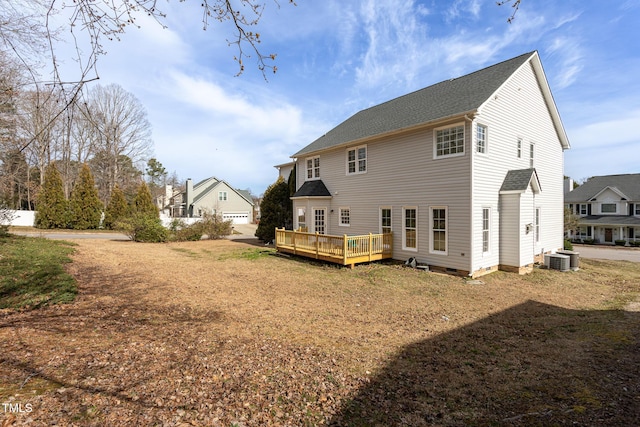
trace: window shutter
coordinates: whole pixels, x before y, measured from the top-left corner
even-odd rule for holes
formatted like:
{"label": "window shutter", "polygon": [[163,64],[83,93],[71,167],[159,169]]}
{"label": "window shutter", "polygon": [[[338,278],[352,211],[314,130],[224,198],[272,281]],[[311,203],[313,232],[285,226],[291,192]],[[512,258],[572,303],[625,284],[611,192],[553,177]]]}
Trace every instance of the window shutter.
{"label": "window shutter", "polygon": [[590,215],[592,214],[591,204],[588,204],[587,207],[587,214]]}
{"label": "window shutter", "polygon": [[629,206],[629,216],[632,216],[634,213],[634,203],[630,203]]}

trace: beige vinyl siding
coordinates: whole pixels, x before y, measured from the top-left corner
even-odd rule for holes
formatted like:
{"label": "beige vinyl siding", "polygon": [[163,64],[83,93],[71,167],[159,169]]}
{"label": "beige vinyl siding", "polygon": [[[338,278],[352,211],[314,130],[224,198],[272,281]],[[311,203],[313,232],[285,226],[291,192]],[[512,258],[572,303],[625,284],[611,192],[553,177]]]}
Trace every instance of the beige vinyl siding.
{"label": "beige vinyl siding", "polygon": [[[253,218],[253,206],[244,198],[224,182],[221,182],[212,189],[194,204],[193,215],[198,217],[198,209],[208,210],[213,208],[218,213],[237,213],[244,212],[248,213],[250,223]],[[227,200],[222,201],[218,200],[218,193],[222,191],[227,193]]]}
{"label": "beige vinyl siding", "polygon": [[520,214],[520,194],[510,194],[502,196],[499,208],[500,216],[499,223],[500,227],[499,240],[500,247],[498,252],[500,264],[510,266],[519,266],[520,258],[520,246],[519,241],[516,237],[520,236],[520,226],[519,222]]}
{"label": "beige vinyl siding", "polygon": [[[327,201],[327,233],[341,235],[345,233],[356,234],[379,233],[380,206],[392,208],[392,226],[394,233],[394,258],[403,260],[414,256],[420,262],[464,270],[470,269],[469,211],[470,187],[470,123],[462,118],[450,124],[465,123],[465,153],[461,156],[438,159],[433,159],[433,127],[394,136],[381,141],[367,141],[367,172],[363,174],[346,174],[346,146],[321,153],[321,178],[333,197]],[[448,218],[448,255],[429,254],[430,225],[429,214],[431,206],[446,206]],[[416,206],[418,213],[417,223],[418,251],[402,251],[402,206]],[[350,228],[339,227],[339,207],[350,206]],[[296,206],[307,202],[296,200]]]}
{"label": "beige vinyl siding", "polygon": [[[541,192],[535,195],[535,204],[541,206],[543,214],[539,252],[560,249],[563,244],[563,154],[560,142],[536,78],[534,70],[530,63],[526,64],[510,78],[496,94],[483,105],[475,121],[487,126],[488,134],[487,154],[474,153],[473,170],[473,270],[484,267],[488,264],[509,264],[499,257],[506,256],[511,252],[503,248],[513,246],[509,240],[517,237],[504,228],[493,227],[492,232],[492,241],[500,241],[500,252],[492,251],[490,260],[482,256],[481,223],[483,205],[499,206],[499,190],[508,171],[529,168],[529,143],[535,143],[534,167],[540,180]],[[517,159],[517,139],[522,138],[522,157]],[[492,221],[502,224],[499,217],[502,213],[499,209]]]}

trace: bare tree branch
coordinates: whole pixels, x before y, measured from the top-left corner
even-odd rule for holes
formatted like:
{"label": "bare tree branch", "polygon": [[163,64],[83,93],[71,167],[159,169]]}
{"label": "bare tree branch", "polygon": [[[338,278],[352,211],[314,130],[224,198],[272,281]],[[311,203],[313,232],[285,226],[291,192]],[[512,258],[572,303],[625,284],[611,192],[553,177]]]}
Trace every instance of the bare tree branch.
{"label": "bare tree branch", "polygon": [[521,0],[504,0],[502,1],[497,1],[497,5],[500,6],[513,2],[511,5],[512,9],[513,7],[513,12],[507,20],[508,23],[512,23],[515,18],[515,16],[520,6]]}

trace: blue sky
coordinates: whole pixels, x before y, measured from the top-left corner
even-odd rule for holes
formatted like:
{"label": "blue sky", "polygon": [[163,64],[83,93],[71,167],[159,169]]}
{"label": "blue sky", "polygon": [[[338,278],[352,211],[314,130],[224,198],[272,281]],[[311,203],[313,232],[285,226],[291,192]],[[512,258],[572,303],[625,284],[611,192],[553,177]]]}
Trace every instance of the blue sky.
{"label": "blue sky", "polygon": [[268,83],[249,58],[244,74],[236,78],[237,64],[232,60],[237,51],[225,42],[232,35],[230,27],[214,22],[203,32],[198,2],[170,2],[161,6],[167,14],[166,30],[144,16],[139,18],[140,29],[130,28],[119,42],[106,42],[107,53],[99,62],[100,84],[117,83],[135,95],[145,106],[153,129],[154,155],[171,172],[175,171],[181,179],[192,178],[197,181],[213,175],[259,196],[278,177],[274,166],[289,161],[289,156],[361,109],[450,78],[460,76],[529,51],[538,50],[572,148],[565,153],[565,174],[577,180],[596,175],[640,172],[640,41],[640,0],[604,1],[586,0],[524,0],[512,24],[506,22],[513,10],[508,6],[497,7],[495,0],[412,1],[408,0],[297,0],[297,6],[265,0],[266,8],[259,25],[263,53],[277,53],[277,74],[268,74]]}

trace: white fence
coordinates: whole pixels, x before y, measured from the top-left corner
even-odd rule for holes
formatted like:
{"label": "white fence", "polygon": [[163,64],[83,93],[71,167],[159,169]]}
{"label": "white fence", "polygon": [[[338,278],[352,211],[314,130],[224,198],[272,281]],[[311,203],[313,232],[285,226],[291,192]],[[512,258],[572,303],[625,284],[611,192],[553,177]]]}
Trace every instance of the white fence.
{"label": "white fence", "polygon": [[[9,210],[10,214],[12,215],[12,219],[9,223],[10,226],[34,226],[35,220],[36,211],[14,210]],[[162,222],[163,226],[168,227],[173,219],[165,214],[160,214],[160,218]],[[180,220],[189,225],[201,221],[201,218],[180,218]]]}
{"label": "white fence", "polygon": [[35,217],[36,211],[14,210],[9,210],[12,219],[9,223],[10,226],[34,226],[35,221]]}

